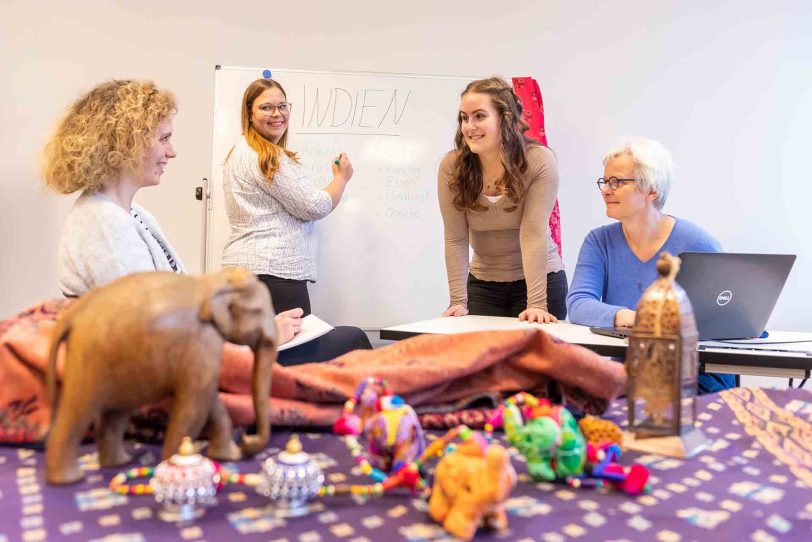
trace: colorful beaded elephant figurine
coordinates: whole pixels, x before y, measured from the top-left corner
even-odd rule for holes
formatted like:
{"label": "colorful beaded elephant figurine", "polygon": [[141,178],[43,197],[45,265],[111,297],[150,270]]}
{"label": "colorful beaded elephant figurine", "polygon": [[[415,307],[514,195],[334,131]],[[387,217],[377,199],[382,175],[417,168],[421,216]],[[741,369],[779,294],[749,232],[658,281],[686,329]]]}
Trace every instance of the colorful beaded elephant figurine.
{"label": "colorful beaded elephant figurine", "polygon": [[[426,446],[423,432],[416,413],[400,396],[393,395],[386,381],[373,377],[368,377],[359,384],[355,396],[345,403],[344,412],[333,426],[334,432],[341,435],[358,436],[363,432],[366,436],[369,461],[373,469],[380,472],[370,472],[374,479],[383,477],[416,460],[423,452]],[[383,389],[380,396],[369,386],[376,385]],[[360,406],[361,417],[354,413],[356,405]]]}
{"label": "colorful beaded elephant figurine", "polygon": [[565,407],[551,404],[547,399],[539,399],[529,394],[522,392],[510,398],[498,410],[486,426],[486,431],[491,432],[498,425],[503,425],[507,441],[513,446],[526,458],[528,472],[534,480],[541,481],[565,480],[569,477],[580,476],[583,472],[586,456],[586,441],[573,416]]}

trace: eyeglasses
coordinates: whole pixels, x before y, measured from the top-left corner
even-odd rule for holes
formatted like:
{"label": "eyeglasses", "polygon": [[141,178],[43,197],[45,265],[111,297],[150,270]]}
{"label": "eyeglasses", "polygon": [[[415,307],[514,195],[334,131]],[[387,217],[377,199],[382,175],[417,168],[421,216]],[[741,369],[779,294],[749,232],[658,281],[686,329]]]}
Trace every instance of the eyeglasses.
{"label": "eyeglasses", "polygon": [[269,117],[273,115],[275,111],[278,111],[280,115],[285,116],[289,116],[292,106],[292,104],[288,102],[281,102],[277,105],[269,104],[263,104],[258,107],[259,112],[265,117]]}
{"label": "eyeglasses", "polygon": [[597,180],[597,184],[600,191],[603,192],[605,186],[608,185],[611,190],[617,190],[621,183],[636,182],[636,179],[624,178],[618,178],[613,176],[608,179],[600,178]]}

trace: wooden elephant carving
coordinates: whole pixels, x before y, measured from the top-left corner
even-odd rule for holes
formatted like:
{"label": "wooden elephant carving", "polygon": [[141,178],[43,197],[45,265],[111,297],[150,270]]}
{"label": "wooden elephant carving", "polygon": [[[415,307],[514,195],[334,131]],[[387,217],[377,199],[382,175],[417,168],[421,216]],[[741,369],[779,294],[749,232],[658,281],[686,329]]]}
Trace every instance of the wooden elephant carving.
{"label": "wooden elephant carving", "polygon": [[[131,460],[122,443],[131,413],[138,407],[173,398],[163,449],[164,459],[176,452],[184,436],[197,437],[205,426],[210,436],[207,454],[216,459],[233,460],[262,451],[270,438],[269,401],[272,365],[276,358],[276,329],[270,296],[265,286],[244,268],[228,268],[221,272],[192,277],[156,271],[129,275],[87,293],[59,316],[52,339],[47,379],[54,413],[46,448],[46,482],[53,484],[73,483],[83,478],[77,463],[78,445],[91,423],[95,421],[95,438],[101,466],[117,466]],[[222,349],[225,341],[250,346],[254,353],[252,390],[257,422],[257,434],[244,436],[239,449],[232,438],[232,423],[217,393]],[[61,389],[57,390],[56,357],[61,344],[65,342],[66,352]]]}
{"label": "wooden elephant carving", "polygon": [[508,524],[504,504],[516,482],[517,477],[511,462],[508,450],[499,444],[488,445],[482,438],[473,438],[461,444],[439,462],[435,471],[435,479],[429,504],[429,513],[433,520],[441,523],[446,531],[455,536],[467,540],[472,539],[481,524],[499,530],[505,530]]}

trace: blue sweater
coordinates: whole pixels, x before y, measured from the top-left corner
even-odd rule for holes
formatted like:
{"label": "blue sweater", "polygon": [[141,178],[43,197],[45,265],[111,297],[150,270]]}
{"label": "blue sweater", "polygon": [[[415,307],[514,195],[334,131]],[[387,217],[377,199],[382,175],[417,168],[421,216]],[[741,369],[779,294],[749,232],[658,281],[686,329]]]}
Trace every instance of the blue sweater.
{"label": "blue sweater", "polygon": [[[721,246],[713,237],[696,225],[686,220],[677,219],[672,232],[657,254],[643,263],[633,253],[626,240],[619,222],[593,229],[587,236],[581,248],[567,299],[567,307],[569,318],[572,323],[592,326],[613,327],[616,312],[622,308],[635,310],[642,294],[657,278],[656,263],[661,252],[666,250],[674,256],[684,251],[705,252],[721,252]],[[707,373],[699,376],[699,393],[710,393],[735,386],[732,375],[719,375]]]}
{"label": "blue sweater", "polygon": [[674,256],[684,251],[707,252],[720,252],[721,248],[718,242],[701,228],[686,220],[676,219],[672,232],[657,254],[647,261],[641,262],[628,245],[619,222],[593,229],[587,236],[581,248],[567,299],[567,307],[570,321],[577,324],[606,327],[613,327],[615,314],[621,307],[635,310],[642,294],[657,278],[656,263],[661,252],[666,250]]}

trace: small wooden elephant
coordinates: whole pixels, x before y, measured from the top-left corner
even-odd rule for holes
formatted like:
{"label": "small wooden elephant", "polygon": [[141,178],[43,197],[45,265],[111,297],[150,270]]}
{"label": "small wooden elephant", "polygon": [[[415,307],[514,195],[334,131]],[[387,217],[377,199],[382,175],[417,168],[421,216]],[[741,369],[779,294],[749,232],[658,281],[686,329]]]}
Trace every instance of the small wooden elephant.
{"label": "small wooden elephant", "polygon": [[488,445],[482,438],[472,438],[460,445],[439,462],[435,471],[435,479],[429,505],[429,513],[433,520],[441,523],[446,531],[453,535],[466,540],[472,539],[481,524],[497,530],[505,530],[508,525],[504,504],[516,483],[517,477],[511,462],[508,450],[497,444]]}
{"label": "small wooden elephant", "polygon": [[[46,482],[56,485],[79,481],[83,476],[77,462],[78,445],[91,423],[95,421],[95,439],[102,467],[117,466],[131,460],[124,447],[123,438],[131,413],[140,406],[152,404],[171,397],[173,401],[163,447],[164,459],[177,451],[183,436],[197,437],[205,425],[211,435],[207,454],[216,459],[233,460],[262,451],[270,438],[269,402],[272,365],[276,358],[276,329],[270,295],[264,285],[244,268],[228,268],[224,271],[195,277],[159,272],[132,274],[86,293],[58,317],[52,339],[47,380],[53,408],[53,419],[46,445]],[[233,442],[231,420],[218,395],[218,382],[224,341],[250,346],[254,353],[253,394],[258,433],[244,436],[240,448]],[[61,391],[57,393],[56,357],[62,342],[67,344]]]}

